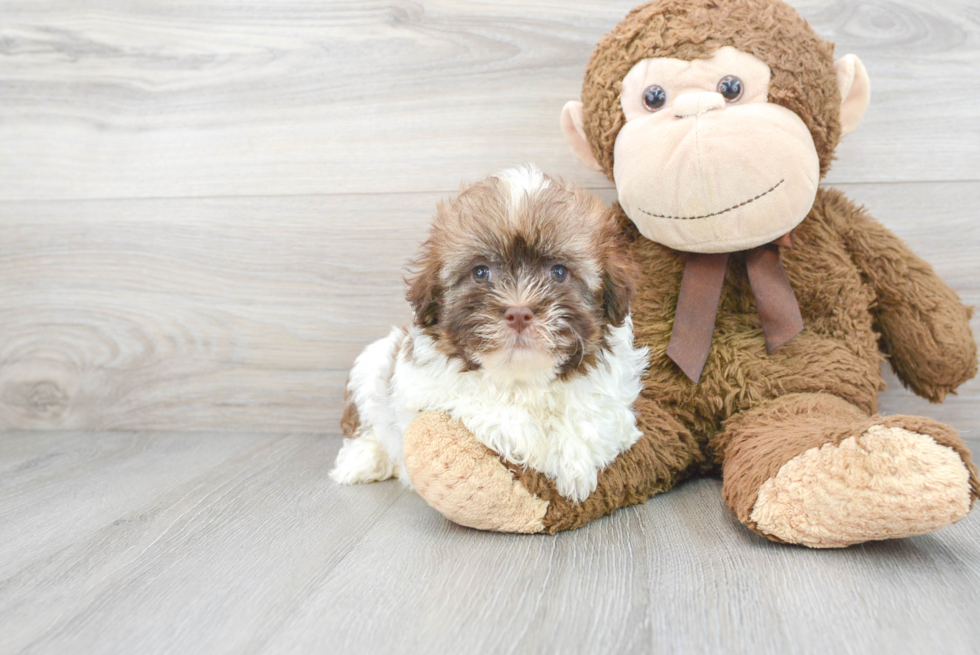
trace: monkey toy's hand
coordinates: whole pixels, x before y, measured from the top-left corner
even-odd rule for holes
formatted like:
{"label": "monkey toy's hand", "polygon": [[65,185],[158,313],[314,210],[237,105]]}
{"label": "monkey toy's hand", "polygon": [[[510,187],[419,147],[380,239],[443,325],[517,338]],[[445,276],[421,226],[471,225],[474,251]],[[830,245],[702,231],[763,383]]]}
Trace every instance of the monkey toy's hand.
{"label": "monkey toy's hand", "polygon": [[[665,430],[674,420],[660,413],[661,423],[644,435],[598,474],[597,487],[587,499],[576,503],[558,493],[555,483],[542,472],[503,461],[499,455],[479,442],[467,428],[444,413],[426,412],[417,417],[409,426],[404,435],[404,465],[410,479],[424,500],[451,521],[483,530],[522,533],[555,533],[580,527],[619,508],[644,502],[647,498],[671,488],[679,479],[679,473],[695,463],[698,453],[675,431]],[[659,411],[648,402],[643,408],[649,418]]]}
{"label": "monkey toy's hand", "polygon": [[497,454],[479,442],[465,426],[443,413],[426,411],[408,426],[404,436],[404,466],[415,488],[427,503],[453,522],[478,529],[506,532],[535,533],[545,531],[544,521],[549,503],[530,492],[501,461]]}

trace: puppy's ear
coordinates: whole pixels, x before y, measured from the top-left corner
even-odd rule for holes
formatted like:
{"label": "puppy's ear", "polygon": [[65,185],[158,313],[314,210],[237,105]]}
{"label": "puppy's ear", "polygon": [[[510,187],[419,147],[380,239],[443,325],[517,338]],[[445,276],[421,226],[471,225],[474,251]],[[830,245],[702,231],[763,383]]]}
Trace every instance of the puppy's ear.
{"label": "puppy's ear", "polygon": [[622,233],[615,215],[610,215],[607,228],[602,231],[605,243],[603,267],[603,309],[609,323],[616,327],[622,326],[636,295],[635,285],[639,270],[631,255],[626,235]]}
{"label": "puppy's ear", "polygon": [[414,311],[416,324],[422,327],[431,327],[438,323],[443,294],[443,289],[439,280],[440,265],[435,255],[433,245],[430,240],[423,244],[423,251],[420,257],[414,262],[412,267],[416,271],[407,279],[408,287],[406,297]]}
{"label": "puppy's ear", "polygon": [[635,291],[632,281],[617,281],[615,277],[607,273],[604,277],[603,300],[604,311],[609,323],[615,327],[622,326],[630,310],[630,305],[635,295]]}

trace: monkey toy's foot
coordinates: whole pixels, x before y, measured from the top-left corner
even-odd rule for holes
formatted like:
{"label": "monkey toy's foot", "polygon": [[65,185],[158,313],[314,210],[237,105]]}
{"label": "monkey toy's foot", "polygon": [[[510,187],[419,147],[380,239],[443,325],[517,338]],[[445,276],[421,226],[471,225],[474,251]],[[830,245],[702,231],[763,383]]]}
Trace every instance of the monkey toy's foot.
{"label": "monkey toy's foot", "polygon": [[[838,399],[809,399],[802,394],[769,412],[769,420],[779,417],[781,426],[770,422],[768,443],[756,442],[746,421],[736,422],[741,439],[733,438],[725,465],[725,497],[742,521],[759,534],[778,541],[823,548],[842,547],[867,541],[904,537],[929,532],[959,520],[967,514],[980,489],[970,455],[954,430],[935,421],[913,416],[869,417]],[[749,503],[745,483],[754,480],[755,498]],[[833,414],[814,413],[832,404],[841,404]],[[791,455],[788,440],[806,446]]]}
{"label": "monkey toy's foot", "polygon": [[839,547],[867,541],[909,536],[929,532],[959,520],[968,513],[972,501],[967,468],[959,455],[950,448],[938,444],[929,436],[898,427],[872,425],[861,435],[845,439],[837,445],[827,444],[796,456],[779,469],[778,473],[763,484],[750,517],[759,530],[785,541],[817,547]]}
{"label": "monkey toy's foot", "polygon": [[501,462],[497,454],[482,444],[460,423],[441,413],[427,412],[415,419],[406,431],[404,439],[404,465],[413,485],[427,503],[453,522],[479,529],[505,532],[536,533],[545,530],[544,519],[549,503],[528,491]]}

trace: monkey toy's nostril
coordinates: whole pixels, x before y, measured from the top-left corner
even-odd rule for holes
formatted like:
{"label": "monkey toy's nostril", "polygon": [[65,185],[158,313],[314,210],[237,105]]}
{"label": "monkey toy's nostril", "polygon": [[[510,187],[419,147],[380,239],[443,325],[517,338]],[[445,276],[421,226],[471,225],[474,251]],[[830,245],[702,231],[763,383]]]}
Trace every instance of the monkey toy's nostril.
{"label": "monkey toy's nostril", "polygon": [[520,307],[509,307],[506,311],[504,315],[505,320],[508,326],[519,333],[523,331],[533,320],[534,316],[530,308],[518,306]]}

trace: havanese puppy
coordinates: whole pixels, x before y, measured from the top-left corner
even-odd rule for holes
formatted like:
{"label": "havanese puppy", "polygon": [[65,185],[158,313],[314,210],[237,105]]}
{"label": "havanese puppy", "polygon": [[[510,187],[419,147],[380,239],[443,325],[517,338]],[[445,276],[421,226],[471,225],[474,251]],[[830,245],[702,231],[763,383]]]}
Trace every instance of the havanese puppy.
{"label": "havanese puppy", "polygon": [[440,204],[428,240],[424,243],[406,294],[414,310],[414,322],[367,347],[354,363],[348,383],[342,425],[347,437],[330,476],[347,485],[396,477],[410,485],[401,460],[404,429],[423,411],[439,410],[462,422],[478,440],[510,462],[542,472],[555,481],[558,492],[577,503],[595,491],[598,473],[639,438],[632,406],[640,391],[648,350],[633,347],[632,324],[628,314],[635,270],[614,215],[595,197],[542,174],[536,167],[528,166],[502,172],[464,189],[450,201]]}

